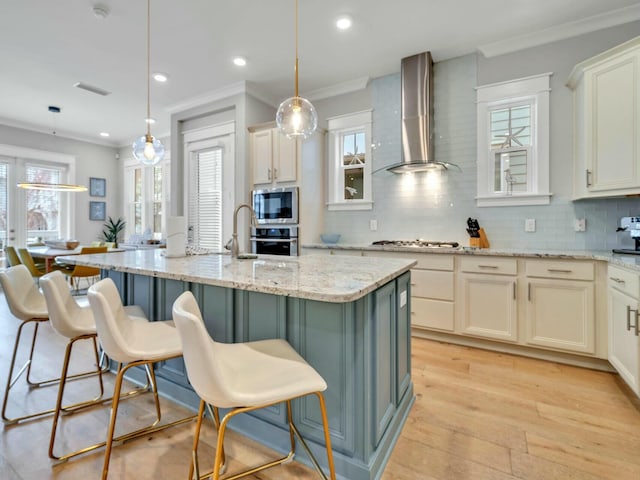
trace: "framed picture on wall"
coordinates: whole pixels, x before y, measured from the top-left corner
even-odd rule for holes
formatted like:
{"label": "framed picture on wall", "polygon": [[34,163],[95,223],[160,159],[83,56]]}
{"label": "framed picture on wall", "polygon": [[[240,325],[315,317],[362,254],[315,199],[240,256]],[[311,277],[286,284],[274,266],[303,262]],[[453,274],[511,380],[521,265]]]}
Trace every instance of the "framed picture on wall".
{"label": "framed picture on wall", "polygon": [[90,201],[90,210],[89,214],[90,220],[103,221],[106,219],[106,202],[94,201]]}
{"label": "framed picture on wall", "polygon": [[90,196],[99,197],[106,197],[106,179],[102,178],[90,177]]}

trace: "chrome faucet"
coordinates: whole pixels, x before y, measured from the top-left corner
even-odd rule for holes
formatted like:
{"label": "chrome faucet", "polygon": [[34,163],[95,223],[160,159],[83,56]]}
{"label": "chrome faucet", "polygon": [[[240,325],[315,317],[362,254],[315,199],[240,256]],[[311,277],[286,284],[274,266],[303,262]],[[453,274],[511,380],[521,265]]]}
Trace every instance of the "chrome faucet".
{"label": "chrome faucet", "polygon": [[236,207],[233,216],[233,232],[231,242],[231,256],[234,258],[238,258],[239,253],[239,249],[237,229],[237,221],[238,213],[243,207],[248,209],[251,213],[252,217],[251,224],[253,226],[257,226],[257,220],[253,208],[248,204],[241,204]]}

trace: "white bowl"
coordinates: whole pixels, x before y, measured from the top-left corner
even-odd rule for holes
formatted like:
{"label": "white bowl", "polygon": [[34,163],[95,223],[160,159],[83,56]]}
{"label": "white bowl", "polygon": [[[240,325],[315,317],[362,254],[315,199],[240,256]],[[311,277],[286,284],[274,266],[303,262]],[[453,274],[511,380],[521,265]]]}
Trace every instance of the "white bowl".
{"label": "white bowl", "polygon": [[333,234],[325,233],[320,235],[321,241],[325,244],[336,244],[340,239],[341,235],[339,234]]}

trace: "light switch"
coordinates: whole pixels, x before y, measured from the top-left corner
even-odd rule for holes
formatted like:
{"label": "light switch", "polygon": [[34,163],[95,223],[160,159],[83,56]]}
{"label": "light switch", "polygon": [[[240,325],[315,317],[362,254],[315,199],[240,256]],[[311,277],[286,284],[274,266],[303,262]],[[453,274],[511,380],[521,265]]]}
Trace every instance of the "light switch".
{"label": "light switch", "polygon": [[534,219],[526,219],[525,222],[525,232],[535,232],[536,230],[536,220]]}

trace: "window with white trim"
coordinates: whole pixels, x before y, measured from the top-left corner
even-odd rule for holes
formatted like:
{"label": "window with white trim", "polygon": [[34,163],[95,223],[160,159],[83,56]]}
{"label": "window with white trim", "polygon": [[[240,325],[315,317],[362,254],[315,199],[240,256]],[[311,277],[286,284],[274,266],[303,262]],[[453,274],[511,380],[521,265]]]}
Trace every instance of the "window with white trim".
{"label": "window with white trim", "polygon": [[477,87],[477,139],[478,145],[477,206],[535,205],[548,204],[550,200],[549,182],[549,82],[550,73],[496,84]]}
{"label": "window with white trim", "polygon": [[328,203],[329,210],[363,210],[372,208],[372,187],[371,128],[372,116],[370,110],[328,119],[330,160],[329,158],[328,187],[329,196]]}

